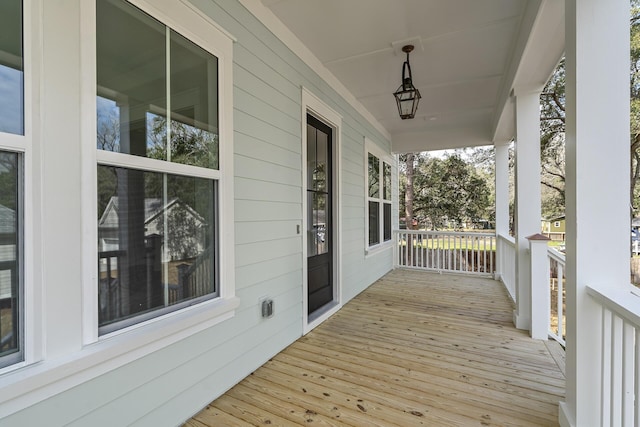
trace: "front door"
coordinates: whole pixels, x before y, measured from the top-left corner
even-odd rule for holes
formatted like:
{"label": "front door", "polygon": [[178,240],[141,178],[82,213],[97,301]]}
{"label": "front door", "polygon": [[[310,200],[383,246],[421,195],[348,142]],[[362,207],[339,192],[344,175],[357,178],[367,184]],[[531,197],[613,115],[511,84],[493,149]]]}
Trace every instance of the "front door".
{"label": "front door", "polygon": [[334,300],[333,273],[333,219],[332,140],[332,129],[311,115],[307,115],[307,233],[308,257],[307,261],[308,279],[308,314],[311,314]]}

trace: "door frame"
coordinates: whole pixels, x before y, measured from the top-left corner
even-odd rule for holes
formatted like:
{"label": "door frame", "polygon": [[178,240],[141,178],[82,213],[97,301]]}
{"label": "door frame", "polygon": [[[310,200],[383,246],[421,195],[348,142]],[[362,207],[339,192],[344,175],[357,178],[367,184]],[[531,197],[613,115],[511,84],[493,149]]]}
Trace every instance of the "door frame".
{"label": "door frame", "polygon": [[[301,190],[302,200],[302,218],[301,222],[303,305],[302,303],[303,336],[309,332],[340,309],[342,305],[341,267],[342,231],[340,186],[341,188],[340,169],[342,116],[308,90],[302,86],[301,119],[302,125],[301,154],[302,186]],[[332,129],[332,167],[333,171],[332,182],[332,210],[333,222],[332,239],[333,245],[332,249],[333,255],[333,301],[310,315],[307,313],[308,307],[308,281],[307,258],[308,254],[307,239],[308,228],[306,219],[307,209],[307,114],[310,114],[327,125]]]}

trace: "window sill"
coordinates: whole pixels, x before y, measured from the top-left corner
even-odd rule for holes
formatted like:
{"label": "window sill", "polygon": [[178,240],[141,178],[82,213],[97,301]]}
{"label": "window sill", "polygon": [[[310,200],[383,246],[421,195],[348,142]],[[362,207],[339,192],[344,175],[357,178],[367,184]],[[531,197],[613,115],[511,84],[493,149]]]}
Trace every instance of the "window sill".
{"label": "window sill", "polygon": [[3,385],[0,389],[0,419],[4,417],[134,361],[233,317],[240,301],[237,297],[209,301],[127,328],[100,338],[97,342],[86,345],[79,351],[64,357],[52,360],[46,360],[27,365],[23,362],[7,368],[1,377]]}
{"label": "window sill", "polygon": [[365,258],[367,258],[371,256],[376,255],[382,252],[393,248],[393,239],[390,240],[373,246],[371,246],[365,249]]}

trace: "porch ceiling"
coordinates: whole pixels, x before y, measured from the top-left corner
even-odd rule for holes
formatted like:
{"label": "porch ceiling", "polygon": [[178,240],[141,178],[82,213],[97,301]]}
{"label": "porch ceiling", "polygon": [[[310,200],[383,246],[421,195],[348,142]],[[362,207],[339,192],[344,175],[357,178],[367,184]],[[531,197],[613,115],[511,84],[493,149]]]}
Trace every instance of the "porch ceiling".
{"label": "porch ceiling", "polygon": [[[325,69],[321,70],[334,76],[369,114],[364,114],[390,137],[394,152],[416,151],[471,146],[505,142],[513,136],[513,113],[509,95],[515,87],[534,88],[543,86],[561,56],[564,45],[564,2],[548,0],[261,0],[262,4],[303,44]],[[410,57],[414,83],[422,95],[416,118],[402,121],[399,117],[392,94],[400,84],[402,67],[405,57],[400,48],[409,42],[417,47]]]}

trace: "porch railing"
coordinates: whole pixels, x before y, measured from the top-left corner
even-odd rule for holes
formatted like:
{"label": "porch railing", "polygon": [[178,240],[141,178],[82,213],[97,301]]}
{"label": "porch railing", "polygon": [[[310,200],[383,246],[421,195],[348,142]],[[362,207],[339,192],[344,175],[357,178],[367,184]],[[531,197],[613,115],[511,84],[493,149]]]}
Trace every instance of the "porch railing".
{"label": "porch railing", "polygon": [[553,248],[548,248],[547,254],[549,262],[550,294],[550,323],[549,336],[564,346],[566,341],[564,339],[566,331],[565,312],[565,289],[564,285],[565,281],[565,256],[560,252]]}
{"label": "porch railing", "polygon": [[395,232],[396,242],[396,266],[406,268],[421,269],[442,272],[451,272],[487,276],[493,276],[495,272],[496,236],[492,233],[431,231],[411,230],[401,230]]}
{"label": "porch railing", "polygon": [[516,242],[514,238],[508,235],[498,234],[496,239],[497,243],[498,270],[497,275],[504,285],[510,295],[511,299],[515,302],[516,298]]}
{"label": "porch railing", "polygon": [[640,314],[640,298],[631,289],[614,291],[609,290],[605,293],[591,287],[587,287],[587,292],[602,309],[601,332],[593,337],[593,350],[601,352],[600,372],[593,372],[601,379],[599,392],[600,412],[601,417],[599,425],[608,426],[638,426],[640,422],[640,406],[634,396],[640,396]]}

